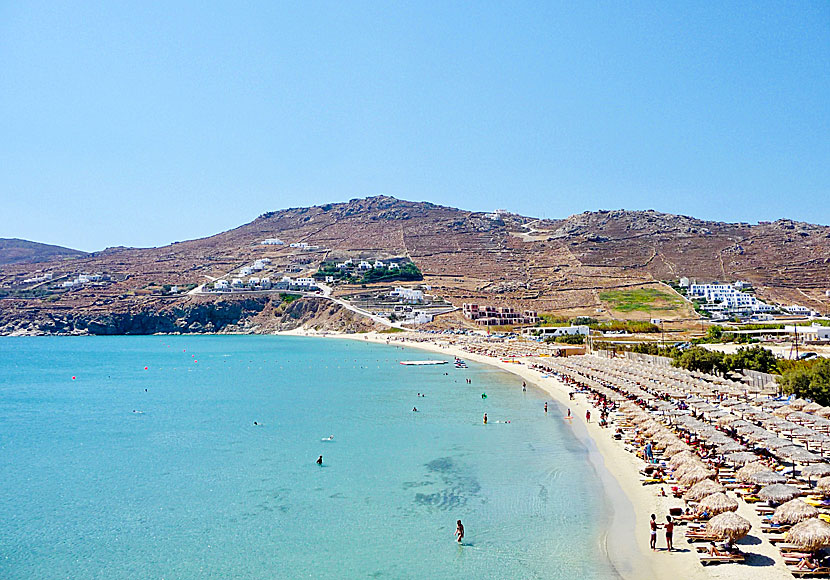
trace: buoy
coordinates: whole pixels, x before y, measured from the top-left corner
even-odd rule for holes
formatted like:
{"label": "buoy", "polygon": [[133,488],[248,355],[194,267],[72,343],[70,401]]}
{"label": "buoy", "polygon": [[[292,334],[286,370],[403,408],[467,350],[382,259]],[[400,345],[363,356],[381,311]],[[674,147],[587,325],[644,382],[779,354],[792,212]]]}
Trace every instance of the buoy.
{"label": "buoy", "polygon": [[486,393],[482,393],[481,396],[482,399],[486,399],[487,397]]}
{"label": "buoy", "polygon": [[148,370],[148,366],[146,366],[145,365],[144,370]]}
{"label": "buoy", "polygon": [[76,380],[76,376],[72,376],[72,380]]}

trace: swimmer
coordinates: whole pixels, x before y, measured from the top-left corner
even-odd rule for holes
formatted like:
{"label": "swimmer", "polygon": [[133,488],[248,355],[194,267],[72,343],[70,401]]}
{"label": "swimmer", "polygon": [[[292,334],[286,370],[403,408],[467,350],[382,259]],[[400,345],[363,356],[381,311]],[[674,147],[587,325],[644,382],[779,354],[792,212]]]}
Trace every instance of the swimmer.
{"label": "swimmer", "polygon": [[455,534],[458,543],[461,544],[464,536],[464,527],[460,519],[458,520],[457,521],[457,528]]}
{"label": "swimmer", "polygon": [[318,465],[322,466],[323,462],[323,457],[321,454],[316,461],[317,465]]}
{"label": "swimmer", "polygon": [[253,421],[253,425],[256,426],[258,426],[258,422],[257,421]]}
{"label": "swimmer", "polygon": [[418,412],[417,408],[415,407],[413,407],[412,411],[414,412]]}

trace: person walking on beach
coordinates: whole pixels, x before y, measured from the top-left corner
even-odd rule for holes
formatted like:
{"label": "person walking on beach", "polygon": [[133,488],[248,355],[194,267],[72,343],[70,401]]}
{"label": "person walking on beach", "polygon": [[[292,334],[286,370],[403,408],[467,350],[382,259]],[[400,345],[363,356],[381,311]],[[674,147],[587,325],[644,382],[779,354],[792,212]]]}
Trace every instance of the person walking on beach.
{"label": "person walking on beach", "polygon": [[667,515],[666,518],[667,522],[664,526],[666,539],[667,549],[670,553],[673,549],[672,539],[674,524],[671,517]]}
{"label": "person walking on beach", "polygon": [[590,419],[591,415],[590,410],[587,410],[586,413],[586,422],[590,423]]}
{"label": "person walking on beach", "polygon": [[461,544],[464,536],[464,527],[460,519],[458,520],[457,521],[457,528],[455,534],[458,543]]}
{"label": "person walking on beach", "polygon": [[656,551],[657,530],[660,526],[656,521],[656,515],[651,513],[650,528],[650,548],[654,551]]}
{"label": "person walking on beach", "polygon": [[650,441],[648,441],[645,447],[644,453],[645,455],[645,460],[650,463],[653,462],[653,450],[652,445]]}

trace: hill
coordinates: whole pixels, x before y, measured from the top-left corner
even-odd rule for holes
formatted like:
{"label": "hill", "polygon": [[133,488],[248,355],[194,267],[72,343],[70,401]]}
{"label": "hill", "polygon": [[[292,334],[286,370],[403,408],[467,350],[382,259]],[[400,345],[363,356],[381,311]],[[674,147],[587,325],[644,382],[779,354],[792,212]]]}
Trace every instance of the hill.
{"label": "hill", "polygon": [[57,259],[74,258],[87,255],[86,252],[63,247],[13,238],[0,238],[0,265],[43,262]]}
{"label": "hill", "polygon": [[[825,292],[830,286],[830,227],[785,220],[756,224],[715,222],[652,211],[610,211],[588,212],[557,220],[544,220],[507,213],[487,214],[432,204],[378,196],[341,203],[268,212],[243,226],[206,238],[149,249],[118,249],[81,257],[71,262],[51,261],[38,266],[55,277],[100,271],[111,278],[108,283],[50,296],[21,296],[11,293],[0,304],[0,331],[9,332],[31,324],[43,329],[43,321],[78,316],[92,319],[114,313],[135,312],[152,313],[206,303],[209,298],[163,294],[163,284],[186,287],[211,281],[259,258],[271,258],[273,271],[310,275],[323,260],[405,257],[415,262],[433,291],[459,306],[463,302],[509,305],[557,314],[635,319],[656,316],[667,320],[694,319],[694,311],[661,281],[684,276],[702,281],[743,279],[753,283],[760,298],[787,304],[794,302],[827,312],[830,308]],[[0,287],[9,288],[32,272],[22,264],[0,266]],[[262,245],[263,239],[280,238],[286,245]],[[319,247],[309,250],[288,247],[300,242]],[[272,320],[259,320],[261,332],[271,327]]]}

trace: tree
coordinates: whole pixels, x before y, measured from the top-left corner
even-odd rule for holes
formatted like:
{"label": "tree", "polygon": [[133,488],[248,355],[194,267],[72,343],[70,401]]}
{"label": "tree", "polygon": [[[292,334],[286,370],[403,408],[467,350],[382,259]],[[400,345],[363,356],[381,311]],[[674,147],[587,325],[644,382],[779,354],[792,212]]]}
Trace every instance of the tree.
{"label": "tree", "polygon": [[679,367],[689,370],[698,371],[706,373],[723,372],[727,369],[724,359],[725,354],[718,352],[710,351],[701,347],[693,347],[685,351],[673,361],[673,366]]}
{"label": "tree", "polygon": [[724,358],[728,370],[742,370],[746,369],[766,373],[776,372],[778,368],[778,362],[774,354],[768,349],[756,346],[745,348],[739,348],[737,352]]}
{"label": "tree", "polygon": [[785,371],[779,381],[785,393],[794,394],[799,397],[810,399],[822,405],[830,405],[830,359],[821,358],[806,364],[793,365]]}

